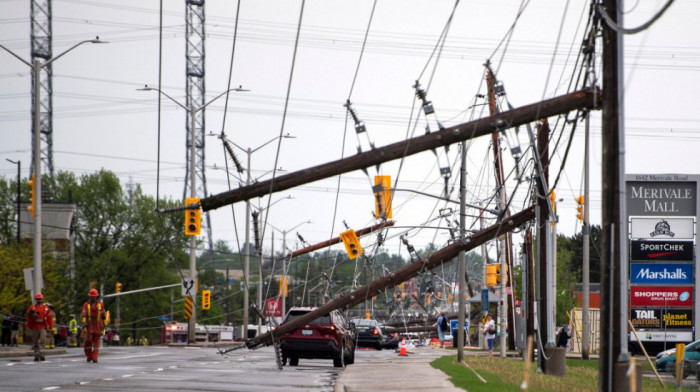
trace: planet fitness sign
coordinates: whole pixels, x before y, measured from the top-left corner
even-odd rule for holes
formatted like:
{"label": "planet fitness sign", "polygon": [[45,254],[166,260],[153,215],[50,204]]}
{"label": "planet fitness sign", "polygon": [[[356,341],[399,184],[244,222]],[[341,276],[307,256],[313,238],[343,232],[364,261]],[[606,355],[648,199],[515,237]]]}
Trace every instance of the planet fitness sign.
{"label": "planet fitness sign", "polygon": [[693,303],[693,287],[688,286],[678,287],[652,286],[632,286],[630,296],[630,305],[633,307],[643,306],[666,307],[692,307]]}

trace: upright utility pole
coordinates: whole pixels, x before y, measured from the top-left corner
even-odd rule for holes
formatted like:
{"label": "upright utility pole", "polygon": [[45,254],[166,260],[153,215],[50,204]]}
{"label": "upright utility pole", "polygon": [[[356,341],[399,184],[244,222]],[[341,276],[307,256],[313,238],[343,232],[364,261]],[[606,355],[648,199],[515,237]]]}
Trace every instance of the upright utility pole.
{"label": "upright utility pole", "polygon": [[[205,106],[205,28],[204,0],[185,0],[186,8],[186,91],[186,106],[199,108]],[[183,196],[187,193],[188,185],[196,183],[195,175],[199,177],[200,184],[196,191],[199,195],[208,196],[205,169],[205,109],[200,111],[187,113],[186,130],[186,158],[187,166]],[[213,249],[210,214],[205,211],[201,224],[202,228],[206,230],[209,249]],[[194,132],[195,136],[194,140],[189,136]],[[194,166],[196,170],[190,170],[190,165]],[[189,157],[194,153],[194,158]],[[195,143],[191,147],[190,143]]]}
{"label": "upright utility pole", "polygon": [[[465,250],[460,250],[458,260],[458,271],[459,293],[458,303],[459,307],[458,312],[458,335],[457,342],[458,348],[457,361],[461,363],[464,353],[464,338],[465,306],[466,283],[465,274],[466,271]],[[460,187],[460,200],[459,239],[465,238],[466,208],[466,142],[462,140],[461,145]]]}
{"label": "upright utility pole", "polygon": [[[33,157],[29,172],[36,173],[36,168],[40,166],[35,161],[43,162],[43,169],[48,175],[53,175],[54,171],[52,148],[52,64],[48,63],[38,68],[38,73],[32,73],[32,109],[33,117],[40,120],[32,124],[32,143],[39,147],[32,150]],[[51,0],[31,0],[31,63],[36,64],[46,62],[53,57],[52,50],[52,15]],[[35,153],[40,156],[34,158]]]}
{"label": "upright utility pole", "polygon": [[582,359],[589,359],[591,331],[590,320],[590,237],[589,212],[589,148],[589,123],[590,115],[586,112],[585,123],[584,160],[584,188],[583,223],[582,228],[583,240],[583,261],[582,272],[583,276],[582,301]]}
{"label": "upright utility pole", "polygon": [[[549,149],[548,150],[549,132],[548,122],[544,118],[538,127],[537,140],[537,152],[542,171],[537,177],[537,203],[539,214],[537,222],[537,243],[538,249],[537,253],[538,277],[538,322],[537,326],[540,343],[538,346],[545,347],[549,344],[551,346],[548,338],[549,334],[549,309],[548,305],[549,301],[548,295],[549,271],[549,262],[548,257],[550,254],[548,250],[550,221],[549,223],[548,187]],[[539,361],[542,371],[547,372],[547,363],[543,350],[538,349],[539,357]]]}
{"label": "upright utility pole", "polygon": [[[507,280],[508,274],[507,269],[510,265],[507,255],[509,254],[508,248],[510,241],[506,241],[509,233],[498,239],[498,260],[501,271],[500,275],[501,283],[499,290],[500,294],[499,313],[501,327],[500,342],[500,357],[506,357],[506,330],[511,338],[513,337],[513,321],[508,310],[513,305],[508,303],[508,297],[506,292],[508,284]],[[503,164],[500,146],[499,131],[492,132],[492,144],[494,155],[494,162],[496,182],[498,191],[497,204],[502,216],[508,216],[506,209],[507,201],[505,189]],[[494,115],[499,112],[497,108],[494,85],[496,81],[488,63],[486,63],[487,73],[486,72],[487,83],[488,99],[490,114]]]}
{"label": "upright utility pole", "polygon": [[[604,89],[602,115],[602,181],[603,185],[602,200],[601,271],[601,304],[600,313],[601,343],[599,375],[599,391],[613,391],[628,390],[629,382],[626,375],[629,359],[627,348],[627,270],[627,223],[625,219],[624,152],[624,93],[622,85],[624,77],[622,36],[606,23],[602,23],[603,29],[603,83]],[[621,0],[603,0],[604,10],[617,26],[622,24]]]}

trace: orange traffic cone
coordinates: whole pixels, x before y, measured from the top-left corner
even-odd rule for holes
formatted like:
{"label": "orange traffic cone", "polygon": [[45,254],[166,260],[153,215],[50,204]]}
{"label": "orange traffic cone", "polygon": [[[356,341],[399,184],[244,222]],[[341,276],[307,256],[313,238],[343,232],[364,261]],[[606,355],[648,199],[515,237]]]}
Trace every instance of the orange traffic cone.
{"label": "orange traffic cone", "polygon": [[407,356],[407,351],[405,339],[404,337],[400,344],[399,356]]}

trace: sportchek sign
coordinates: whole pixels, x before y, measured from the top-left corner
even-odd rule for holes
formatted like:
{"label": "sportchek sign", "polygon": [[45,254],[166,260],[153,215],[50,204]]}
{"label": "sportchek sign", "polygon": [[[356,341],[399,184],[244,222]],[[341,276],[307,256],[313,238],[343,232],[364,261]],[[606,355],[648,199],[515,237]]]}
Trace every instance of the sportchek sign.
{"label": "sportchek sign", "polygon": [[630,279],[633,284],[693,284],[693,264],[680,264],[665,263],[661,264],[641,263],[631,263],[630,268]]}
{"label": "sportchek sign", "polygon": [[657,241],[631,240],[631,260],[636,261],[693,261],[693,241]]}
{"label": "sportchek sign", "polygon": [[689,286],[679,287],[651,286],[632,286],[630,296],[630,305],[633,307],[645,306],[662,307],[693,307],[693,287]]}

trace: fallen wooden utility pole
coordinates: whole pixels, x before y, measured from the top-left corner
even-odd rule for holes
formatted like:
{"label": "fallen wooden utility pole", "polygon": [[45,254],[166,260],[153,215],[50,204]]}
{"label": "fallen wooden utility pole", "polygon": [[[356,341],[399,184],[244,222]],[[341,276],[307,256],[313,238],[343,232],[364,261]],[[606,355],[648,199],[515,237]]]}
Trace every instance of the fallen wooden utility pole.
{"label": "fallen wooden utility pole", "polygon": [[484,229],[467,238],[463,239],[437,251],[427,258],[416,261],[378,280],[357,289],[351,293],[328,303],[272,331],[246,341],[247,348],[254,348],[261,345],[271,345],[274,337],[278,337],[314,320],[315,319],[332,311],[343,308],[348,309],[367,300],[385,290],[417,276],[423,271],[427,271],[437,267],[443,262],[456,257],[461,250],[468,251],[496,237],[519,227],[535,217],[534,206],[499,221],[495,224]]}
{"label": "fallen wooden utility pole", "polygon": [[200,204],[203,211],[207,211],[298,186],[349,172],[366,168],[440,147],[471,139],[535,121],[574,110],[598,108],[601,95],[601,91],[581,90],[575,92],[465,123],[450,127],[442,130],[338,160],[249,185],[201,199]]}
{"label": "fallen wooden utility pole", "polygon": [[[315,251],[341,242],[341,238],[339,236],[301,249],[299,249],[289,253],[287,257],[295,257]],[[395,222],[390,220],[359,230],[355,232],[358,237],[368,234],[386,227],[394,226]]]}

